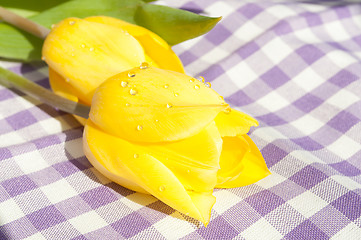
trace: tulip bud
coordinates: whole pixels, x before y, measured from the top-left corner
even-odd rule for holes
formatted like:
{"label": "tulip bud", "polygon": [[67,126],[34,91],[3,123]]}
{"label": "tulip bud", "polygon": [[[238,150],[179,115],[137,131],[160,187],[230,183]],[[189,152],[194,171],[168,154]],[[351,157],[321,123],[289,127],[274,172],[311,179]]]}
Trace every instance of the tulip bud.
{"label": "tulip bud", "polygon": [[255,182],[270,174],[261,154],[253,142],[246,134],[252,126],[257,126],[258,122],[250,116],[230,108],[228,104],[207,84],[181,73],[141,65],[141,67],[132,69],[113,76],[101,84],[95,92],[92,103],[90,116],[85,127],[83,141],[84,151],[90,162],[102,173],[117,183],[132,190],[151,194],[175,209],[202,222],[207,226],[215,199],[212,193],[215,187],[224,188],[244,186]]}

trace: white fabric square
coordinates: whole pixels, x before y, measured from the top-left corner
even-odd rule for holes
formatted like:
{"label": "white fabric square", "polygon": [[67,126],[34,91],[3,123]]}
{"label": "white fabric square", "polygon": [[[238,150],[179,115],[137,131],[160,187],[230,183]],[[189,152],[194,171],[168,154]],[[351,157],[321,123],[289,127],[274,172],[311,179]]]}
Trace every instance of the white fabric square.
{"label": "white fabric square", "polygon": [[[220,48],[214,48],[208,52],[201,57],[201,59],[205,62],[209,63],[209,65],[211,65],[215,63],[219,62],[224,58],[228,56],[229,56],[229,54],[228,52],[223,50]],[[206,81],[208,80],[206,79],[205,79]]]}
{"label": "white fabric square", "polygon": [[82,145],[82,138],[80,138],[66,142],[65,147],[65,148],[72,157],[77,158],[84,156]]}
{"label": "white fabric square", "polygon": [[272,127],[266,127],[260,126],[262,127],[256,128],[253,132],[253,134],[260,138],[266,142],[273,142],[274,140],[281,139],[287,139],[287,137],[283,135],[283,134]]}
{"label": "white fabric square", "polygon": [[275,228],[266,220],[262,218],[241,233],[241,236],[245,238],[246,239],[260,239],[258,240],[265,239],[280,239],[282,238],[282,234]]}
{"label": "white fabric square", "polygon": [[344,26],[342,25],[341,21],[332,21],[334,22],[329,22],[324,25],[324,28],[327,32],[333,41],[342,41],[349,40],[352,35],[346,31]]}
{"label": "white fabric square", "polygon": [[206,8],[206,12],[210,14],[210,15],[219,16],[226,16],[231,14],[234,10],[230,5],[224,2],[217,2],[213,4]]}
{"label": "white fabric square", "polygon": [[346,109],[350,106],[358,101],[360,101],[361,99],[360,97],[358,97],[351,92],[348,91],[344,89],[340,89],[337,93],[328,99],[327,98],[327,103],[331,104],[341,109]]}
{"label": "white fabric square", "polygon": [[213,208],[218,214],[222,214],[223,213],[239,202],[241,199],[236,195],[227,190],[221,190],[213,193],[217,200]]}
{"label": "white fabric square", "polygon": [[293,33],[293,34],[302,44],[307,43],[311,44],[318,43],[322,42],[322,40],[316,36],[317,35],[308,28],[304,28],[306,29],[297,30],[294,32]]}
{"label": "white fabric square", "polygon": [[183,216],[177,211],[173,213],[171,215],[167,216],[158,222],[153,225],[153,227],[157,229],[166,239],[179,239],[195,231],[189,222],[185,221]]}
{"label": "white fabric square", "polygon": [[350,157],[360,150],[361,150],[361,144],[354,141],[345,135],[343,135],[333,143],[326,148],[343,159],[346,159]]}
{"label": "white fabric square", "polygon": [[61,179],[61,180],[42,187],[41,188],[42,191],[50,201],[51,203],[55,204],[77,195],[77,193],[74,189],[65,179]]}
{"label": "white fabric square", "polygon": [[0,203],[0,226],[21,218],[24,217],[24,213],[22,211],[13,199],[10,199]]}
{"label": "white fabric square", "polygon": [[314,194],[309,191],[307,191],[299,195],[292,199],[287,202],[290,205],[308,219],[310,217],[328,205],[328,203]]}
{"label": "white fabric square", "polygon": [[344,176],[340,175],[334,175],[330,177],[334,180],[334,181],[350,190],[352,190],[361,189],[361,184],[358,183],[354,181],[349,177]]}
{"label": "white fabric square", "polygon": [[255,184],[265,189],[270,189],[270,188],[275,186],[285,181],[287,179],[281,175],[277,174],[276,172],[272,172],[272,174],[256,182]]}
{"label": "white fabric square", "polygon": [[294,49],[293,49],[280,38],[275,37],[274,39],[262,46],[262,52],[269,57],[272,61],[272,62],[276,64],[280,62],[284,59],[289,55],[294,52]]}
{"label": "white fabric square", "polygon": [[257,101],[258,103],[259,104],[266,108],[271,112],[274,112],[283,108],[289,105],[289,102],[279,94],[275,91],[273,91],[263,97]]}
{"label": "white fabric square", "polygon": [[240,27],[234,32],[234,36],[235,36],[242,41],[246,43],[249,42],[255,38],[263,32],[263,29],[261,28],[253,22],[252,21],[248,21]]}
{"label": "white fabric square", "polygon": [[79,232],[83,234],[100,229],[108,225],[95,211],[91,211],[71,219],[69,221]]}
{"label": "white fabric square", "polygon": [[26,238],[23,239],[25,240],[46,240],[46,238],[39,232],[37,233],[32,235]]}
{"label": "white fabric square", "polygon": [[325,82],[325,79],[319,76],[319,74],[315,72],[312,68],[306,68],[306,69],[293,78],[292,81],[294,82],[308,92],[312,91],[314,89],[319,86],[324,82]]}
{"label": "white fabric square", "polygon": [[297,14],[297,12],[293,10],[294,9],[288,7],[284,5],[278,4],[280,5],[274,5],[267,8],[266,11],[270,14],[271,14],[275,17],[279,19],[283,19],[288,17],[293,16]]}
{"label": "white fabric square", "polygon": [[350,65],[356,63],[358,63],[359,60],[353,56],[352,56],[346,52],[341,50],[335,50],[335,51],[328,52],[326,56],[330,59],[332,60],[332,62],[340,68],[342,69],[345,68]]}
{"label": "white fabric square", "polygon": [[249,84],[253,81],[258,78],[258,76],[246,62],[242,61],[227,71],[226,73],[230,78],[234,84],[235,84],[241,89],[248,85]]}
{"label": "white fabric square", "polygon": [[20,155],[14,157],[16,162],[21,170],[26,174],[38,171],[46,168],[49,167],[48,163],[44,160],[41,154],[37,151],[32,151],[34,152],[30,152]]}
{"label": "white fabric square", "polygon": [[305,135],[310,135],[310,134],[315,132],[321,128],[323,125],[324,127],[324,123],[315,118],[310,115],[305,115],[300,118],[290,123],[297,129],[297,130],[301,132]]}

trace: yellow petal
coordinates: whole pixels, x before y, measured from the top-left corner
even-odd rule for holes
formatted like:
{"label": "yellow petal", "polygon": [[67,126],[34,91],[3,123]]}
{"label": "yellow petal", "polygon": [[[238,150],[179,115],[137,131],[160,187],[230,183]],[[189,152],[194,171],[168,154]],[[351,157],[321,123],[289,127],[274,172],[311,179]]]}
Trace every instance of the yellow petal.
{"label": "yellow petal", "polygon": [[232,136],[243,135],[249,132],[251,126],[258,126],[258,124],[257,120],[246,114],[241,112],[234,109],[229,108],[228,111],[224,111],[219,113],[215,119],[216,124],[219,131],[222,137],[227,136]]}
{"label": "yellow petal", "polygon": [[90,118],[94,123],[107,132],[130,141],[143,142],[155,142],[179,140],[196,134],[199,132],[215,118],[218,113],[224,110],[228,106],[220,96],[213,90],[207,87],[202,83],[184,74],[150,67],[146,69],[141,69],[137,68],[121,73],[110,78],[99,87],[95,93],[93,100],[90,114]]}
{"label": "yellow petal", "polygon": [[45,40],[42,53],[48,65],[63,77],[69,79],[71,85],[81,94],[79,97],[82,101],[90,105],[92,96],[95,89],[107,78],[115,74],[139,65],[146,60],[143,48],[135,38],[118,28],[107,25],[75,18],[68,18],[57,24],[52,30]]}
{"label": "yellow petal", "polygon": [[110,17],[102,16],[96,16],[85,18],[85,20],[90,21],[101,23],[117,27],[126,31],[140,42],[144,49],[146,54],[150,58],[146,61],[153,61],[159,68],[171,70],[179,72],[184,73],[184,69],[182,64],[180,60],[176,54],[172,50],[165,40],[164,40],[156,34],[143,27],[128,23],[124,21]]}
{"label": "yellow petal", "polygon": [[222,140],[213,122],[198,134],[187,139],[175,142],[154,144],[142,144],[129,142],[109,134],[105,133],[89,120],[88,121],[84,133],[84,152],[93,165],[106,176],[119,184],[134,190],[143,192],[145,191],[151,194],[177,210],[201,221],[206,225],[209,221],[211,208],[215,202],[212,192],[217,180],[218,163],[221,149]]}
{"label": "yellow petal", "polygon": [[223,137],[223,147],[221,156],[220,161],[220,166],[221,168],[218,173],[218,179],[216,187],[219,188],[230,188],[239,187],[251,184],[269,175],[270,173],[260,152],[257,147],[248,135],[242,135],[244,136],[228,137]]}

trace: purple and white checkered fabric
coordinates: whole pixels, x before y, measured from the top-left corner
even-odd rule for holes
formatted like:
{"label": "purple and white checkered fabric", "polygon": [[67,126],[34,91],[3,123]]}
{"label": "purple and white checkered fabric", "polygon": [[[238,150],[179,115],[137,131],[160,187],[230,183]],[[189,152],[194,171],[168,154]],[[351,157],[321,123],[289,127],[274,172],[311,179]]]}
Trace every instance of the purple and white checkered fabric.
{"label": "purple and white checkered fabric", "polygon": [[[112,183],[89,164],[82,151],[82,128],[71,115],[57,111],[18,92],[14,92],[0,86],[0,239],[247,239],[361,239],[361,21],[361,3],[339,5],[333,0],[331,5],[324,1],[309,3],[292,1],[186,0],[182,1],[163,1],[162,4],[215,16],[223,15],[223,19],[208,35],[177,45],[174,49],[184,62],[186,70],[191,76],[203,75],[233,107],[250,114],[259,120],[260,126],[252,131],[251,136],[261,150],[270,169],[273,174],[255,184],[241,188],[214,190],[217,201],[213,209],[211,221],[207,229],[195,221],[177,212],[153,197],[134,192]],[[1,65],[44,86],[48,86],[46,65],[24,65],[2,61]]]}

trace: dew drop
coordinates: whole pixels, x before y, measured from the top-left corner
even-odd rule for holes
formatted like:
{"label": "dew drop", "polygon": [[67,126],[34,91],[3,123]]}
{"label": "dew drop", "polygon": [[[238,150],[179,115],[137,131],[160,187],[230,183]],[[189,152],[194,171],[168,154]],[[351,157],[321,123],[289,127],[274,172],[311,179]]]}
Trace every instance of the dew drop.
{"label": "dew drop", "polygon": [[189,82],[192,83],[195,81],[192,79],[190,79]]}
{"label": "dew drop", "polygon": [[157,119],[154,121],[158,123],[160,121]]}
{"label": "dew drop", "polygon": [[162,192],[165,190],[165,186],[163,185],[159,187],[159,191]]}
{"label": "dew drop", "polygon": [[75,21],[69,21],[69,25],[74,25],[75,23]]}
{"label": "dew drop", "polygon": [[169,103],[165,106],[168,108],[172,108],[174,106],[170,103]]}
{"label": "dew drop", "polygon": [[121,84],[122,87],[127,87],[128,86],[128,82],[124,81],[122,81]]}
{"label": "dew drop", "polygon": [[187,172],[187,174],[190,174],[191,170],[188,169]]}
{"label": "dew drop", "polygon": [[139,154],[134,154],[133,157],[135,158],[139,158]]}
{"label": "dew drop", "polygon": [[73,57],[76,55],[73,53],[70,55]]}
{"label": "dew drop", "polygon": [[205,85],[206,87],[211,88],[211,83],[210,82],[206,82]]}
{"label": "dew drop", "polygon": [[230,106],[226,106],[228,107],[222,111],[227,114],[231,113],[231,107]]}
{"label": "dew drop", "polygon": [[174,93],[174,96],[177,97],[180,95],[178,93]]}
{"label": "dew drop", "polygon": [[147,62],[143,62],[142,64],[141,62],[140,69],[145,69],[149,68],[149,64]]}
{"label": "dew drop", "polygon": [[42,56],[41,58],[44,62],[46,60],[45,56]]}
{"label": "dew drop", "polygon": [[85,48],[85,44],[82,44],[81,47],[84,48]]}
{"label": "dew drop", "polygon": [[67,78],[64,80],[69,83],[71,81],[69,80],[71,79]]}
{"label": "dew drop", "polygon": [[195,87],[194,88],[198,90],[200,88],[199,85],[195,85]]}
{"label": "dew drop", "polygon": [[94,48],[90,48],[89,51],[94,51]]}
{"label": "dew drop", "polygon": [[124,104],[128,107],[132,104],[129,103]]}
{"label": "dew drop", "polygon": [[137,128],[138,131],[140,131],[144,128],[143,127],[142,125],[138,125]]}
{"label": "dew drop", "polygon": [[197,79],[197,80],[204,83],[205,81],[204,77],[200,76],[199,76],[195,78]]}
{"label": "dew drop", "polygon": [[135,72],[128,72],[128,77],[135,77],[136,76]]}
{"label": "dew drop", "polygon": [[166,84],[165,83],[164,88],[168,89],[170,87],[168,86],[170,85]]}
{"label": "dew drop", "polygon": [[134,96],[135,95],[139,92],[135,89],[131,88],[129,92],[130,94]]}

